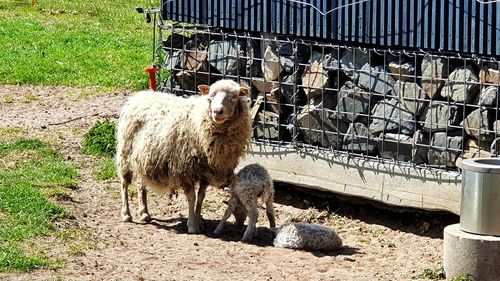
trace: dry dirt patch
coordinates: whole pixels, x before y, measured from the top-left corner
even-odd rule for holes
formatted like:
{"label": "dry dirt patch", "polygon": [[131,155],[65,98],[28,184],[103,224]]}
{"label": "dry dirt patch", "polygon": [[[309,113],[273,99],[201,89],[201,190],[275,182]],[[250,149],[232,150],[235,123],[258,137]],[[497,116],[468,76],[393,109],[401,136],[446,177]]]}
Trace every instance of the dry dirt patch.
{"label": "dry dirt patch", "polygon": [[[83,135],[97,120],[109,118],[116,119],[120,107],[129,93],[110,93],[99,95],[86,95],[91,89],[56,87],[0,86],[0,140],[24,137],[42,138],[54,144],[80,169],[79,189],[69,191],[71,200],[57,201],[75,217],[69,223],[84,231],[69,239],[80,240],[77,244],[54,238],[40,238],[39,244],[47,243],[48,254],[62,259],[64,266],[55,270],[39,270],[23,274],[1,274],[0,279],[6,280],[218,280],[234,278],[241,280],[408,280],[427,268],[441,267],[442,245],[442,228],[458,219],[454,215],[407,212],[394,212],[364,204],[356,204],[334,197],[325,198],[326,194],[312,195],[285,184],[278,184],[275,205],[278,225],[288,221],[302,221],[319,223],[336,228],[344,242],[344,247],[338,251],[324,253],[272,248],[272,234],[268,229],[264,211],[260,212],[258,237],[250,245],[239,242],[244,230],[228,223],[223,236],[217,237],[212,234],[226,206],[221,202],[229,197],[225,190],[209,189],[204,206],[205,234],[188,236],[186,225],[187,202],[182,194],[170,201],[165,197],[154,195],[150,197],[150,208],[154,221],[146,225],[120,222],[118,184],[116,180],[98,181],[92,175],[92,168],[98,159],[79,153]],[[132,198],[132,206],[135,207],[136,199]]]}

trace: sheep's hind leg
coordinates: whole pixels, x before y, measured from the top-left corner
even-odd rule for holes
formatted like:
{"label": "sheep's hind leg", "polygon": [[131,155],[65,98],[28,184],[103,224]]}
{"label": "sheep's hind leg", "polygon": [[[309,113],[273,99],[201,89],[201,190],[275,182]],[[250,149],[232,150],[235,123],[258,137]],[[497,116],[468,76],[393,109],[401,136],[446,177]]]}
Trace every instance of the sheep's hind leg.
{"label": "sheep's hind leg", "polygon": [[131,182],[131,176],[128,174],[122,176],[121,183],[121,197],[122,201],[121,214],[121,218],[122,222],[130,222],[132,221],[132,217],[130,213],[129,205],[128,200],[128,188]]}
{"label": "sheep's hind leg", "polygon": [[256,224],[258,217],[257,205],[254,199],[249,198],[245,200],[241,200],[242,203],[245,207],[247,209],[249,221],[243,237],[241,241],[248,242],[253,238],[253,237],[256,231]]}
{"label": "sheep's hind leg", "polygon": [[200,223],[196,221],[195,216],[196,218],[195,211],[196,197],[196,193],[194,188],[192,185],[189,189],[189,186],[188,188],[184,187],[184,192],[187,198],[188,202],[188,209],[189,211],[187,223],[188,229],[188,233],[193,234],[201,233],[202,231],[201,225]]}
{"label": "sheep's hind leg", "polygon": [[222,233],[225,223],[229,217],[230,217],[234,210],[236,206],[237,202],[236,198],[233,197],[229,200],[228,205],[228,206],[224,214],[215,231],[214,230],[214,234],[218,235],[222,234]]}
{"label": "sheep's hind leg", "polygon": [[266,205],[266,213],[270,224],[270,228],[275,228],[276,225],[275,220],[275,215],[274,211],[273,202],[272,198],[265,203]]}
{"label": "sheep's hind leg", "polygon": [[146,187],[147,186],[142,183],[137,187],[138,191],[139,211],[139,215],[140,217],[139,222],[142,223],[147,223],[151,221],[151,217],[148,211],[147,200],[147,191]]}
{"label": "sheep's hind leg", "polygon": [[201,182],[199,188],[198,193],[196,201],[195,218],[195,223],[198,224],[201,229],[203,229],[203,220],[201,215],[202,207],[203,202],[206,194],[206,190],[208,186],[208,183]]}

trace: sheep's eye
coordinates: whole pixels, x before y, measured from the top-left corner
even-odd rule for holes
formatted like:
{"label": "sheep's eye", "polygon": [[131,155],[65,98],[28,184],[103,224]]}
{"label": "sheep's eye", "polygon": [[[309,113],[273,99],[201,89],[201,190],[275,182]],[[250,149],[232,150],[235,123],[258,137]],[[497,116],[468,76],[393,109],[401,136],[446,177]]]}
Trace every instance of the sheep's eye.
{"label": "sheep's eye", "polygon": [[233,98],[232,96],[230,100],[234,102],[235,101],[237,101],[238,97],[234,96]]}

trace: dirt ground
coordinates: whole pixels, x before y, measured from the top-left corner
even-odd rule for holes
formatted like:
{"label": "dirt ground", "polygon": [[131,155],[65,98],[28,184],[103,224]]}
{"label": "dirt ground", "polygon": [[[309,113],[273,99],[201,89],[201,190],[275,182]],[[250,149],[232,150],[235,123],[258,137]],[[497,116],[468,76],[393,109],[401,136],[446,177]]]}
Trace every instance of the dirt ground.
{"label": "dirt ground", "polygon": [[[100,159],[79,153],[83,135],[97,120],[116,119],[120,108],[129,93],[91,94],[96,90],[64,87],[40,87],[0,85],[0,139],[5,140],[23,137],[35,137],[47,140],[64,153],[80,170],[79,189],[69,190],[70,198],[62,198],[57,203],[64,206],[74,218],[56,226],[72,234],[69,240],[58,237],[42,237],[32,246],[43,251],[50,257],[60,259],[62,266],[55,269],[37,270],[32,272],[0,274],[0,280],[221,280],[226,279],[249,280],[409,280],[428,269],[440,268],[442,263],[442,229],[448,224],[457,222],[458,218],[451,214],[419,212],[412,210],[388,210],[344,197],[308,192],[290,185],[277,183],[275,206],[278,225],[292,220],[318,223],[335,228],[345,244],[340,250],[329,252],[310,252],[272,247],[272,235],[263,211],[260,211],[258,235],[251,244],[240,243],[245,228],[233,226],[231,217],[223,236],[217,237],[212,233],[224,211],[227,191],[212,188],[208,190],[204,205],[205,233],[200,235],[188,235],[186,226],[187,204],[182,194],[170,201],[164,196],[153,195],[149,196],[150,210],[154,219],[150,224],[122,223],[119,216],[120,200],[117,180],[99,181],[92,176],[93,167]],[[137,199],[131,198],[134,216]]]}

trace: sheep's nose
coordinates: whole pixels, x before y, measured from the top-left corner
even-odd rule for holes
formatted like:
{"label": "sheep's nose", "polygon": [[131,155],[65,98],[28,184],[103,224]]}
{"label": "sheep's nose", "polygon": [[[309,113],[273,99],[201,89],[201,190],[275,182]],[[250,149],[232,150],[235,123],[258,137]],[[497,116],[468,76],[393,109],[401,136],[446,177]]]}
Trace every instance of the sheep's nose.
{"label": "sheep's nose", "polygon": [[219,108],[214,108],[213,111],[214,114],[219,115],[223,115],[224,112],[222,107],[217,107]]}

